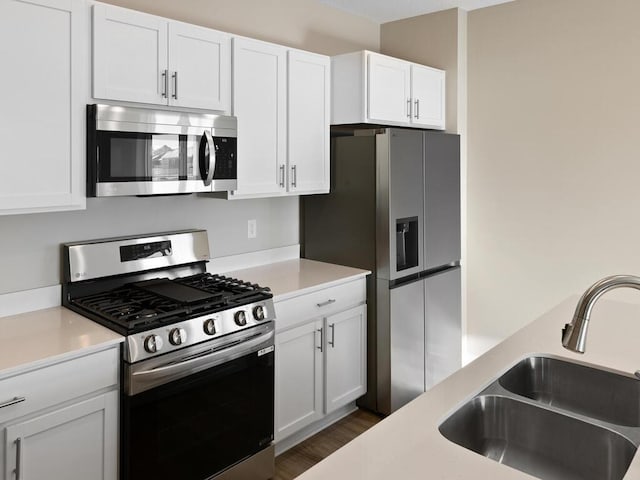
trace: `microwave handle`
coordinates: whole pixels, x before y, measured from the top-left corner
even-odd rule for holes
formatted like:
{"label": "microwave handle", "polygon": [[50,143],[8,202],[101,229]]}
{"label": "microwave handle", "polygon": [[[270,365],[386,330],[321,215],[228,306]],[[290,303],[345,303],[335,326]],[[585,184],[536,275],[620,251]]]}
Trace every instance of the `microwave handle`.
{"label": "microwave handle", "polygon": [[[201,178],[203,179],[205,187],[212,183],[216,161],[215,151],[215,147],[211,133],[207,130],[205,130],[200,141],[200,156],[199,161]],[[208,154],[206,153],[207,149],[208,145]]]}

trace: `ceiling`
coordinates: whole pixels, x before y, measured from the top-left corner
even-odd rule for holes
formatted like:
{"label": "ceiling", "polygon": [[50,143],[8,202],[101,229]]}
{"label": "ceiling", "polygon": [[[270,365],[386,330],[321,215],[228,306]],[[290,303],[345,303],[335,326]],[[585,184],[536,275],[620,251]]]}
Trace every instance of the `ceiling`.
{"label": "ceiling", "polygon": [[457,7],[466,10],[472,10],[498,4],[505,3],[514,0],[317,0],[322,3],[357,15],[365,17],[377,23],[384,23],[400,19],[407,18]]}

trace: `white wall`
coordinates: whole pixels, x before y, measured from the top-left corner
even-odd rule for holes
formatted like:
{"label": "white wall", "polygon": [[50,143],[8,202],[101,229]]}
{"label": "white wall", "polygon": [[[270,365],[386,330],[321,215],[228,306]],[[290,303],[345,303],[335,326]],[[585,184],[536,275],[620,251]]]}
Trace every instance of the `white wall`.
{"label": "white wall", "polygon": [[[468,322],[469,346],[478,353],[497,340],[501,340],[567,297],[580,292],[605,274],[640,273],[640,197],[637,192],[640,176],[640,60],[639,2],[635,0],[519,0],[510,3],[470,12],[468,18],[468,133]],[[624,297],[637,302],[640,298],[636,291]],[[593,319],[608,322],[615,328],[615,319]]]}
{"label": "white wall", "polygon": [[[229,201],[192,195],[165,197],[88,199],[86,211],[10,216],[0,216],[0,294],[58,284],[60,280],[60,243],[123,235],[157,232],[188,228],[208,229],[212,256],[222,256],[298,244],[299,240],[298,197],[272,199]],[[371,21],[328,7],[312,0],[180,0],[113,0],[109,2],[122,6],[299,48],[326,54],[342,53],[365,48],[375,50],[379,49],[379,26]],[[257,219],[257,239],[247,239],[247,219]],[[256,89],[260,87],[256,78]]]}

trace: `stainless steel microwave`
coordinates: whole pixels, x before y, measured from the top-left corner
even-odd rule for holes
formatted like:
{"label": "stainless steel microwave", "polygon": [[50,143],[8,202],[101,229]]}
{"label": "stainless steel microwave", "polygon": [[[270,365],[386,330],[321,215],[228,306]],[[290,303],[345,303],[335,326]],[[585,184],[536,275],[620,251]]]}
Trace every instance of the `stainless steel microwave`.
{"label": "stainless steel microwave", "polygon": [[160,195],[202,192],[230,191],[237,189],[237,122],[235,117],[220,115],[147,109],[106,105],[87,105],[87,195],[94,197],[138,195]]}

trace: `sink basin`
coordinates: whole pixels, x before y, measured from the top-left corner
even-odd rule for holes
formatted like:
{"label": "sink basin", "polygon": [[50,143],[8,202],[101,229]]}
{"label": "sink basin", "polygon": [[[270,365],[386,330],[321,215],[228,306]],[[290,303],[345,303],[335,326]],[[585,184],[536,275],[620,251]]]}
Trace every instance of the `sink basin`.
{"label": "sink basin", "polygon": [[619,480],[623,478],[636,452],[636,446],[624,437],[614,431],[518,400],[501,396],[481,395],[474,398],[458,410],[439,427],[440,432],[452,442],[496,461],[545,480]]}
{"label": "sink basin", "polygon": [[530,357],[518,363],[499,379],[499,384],[508,391],[540,402],[614,424],[635,427],[640,426],[640,380],[548,357]]}

